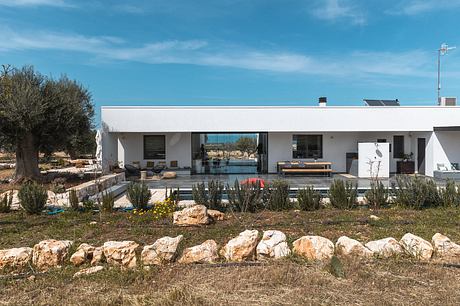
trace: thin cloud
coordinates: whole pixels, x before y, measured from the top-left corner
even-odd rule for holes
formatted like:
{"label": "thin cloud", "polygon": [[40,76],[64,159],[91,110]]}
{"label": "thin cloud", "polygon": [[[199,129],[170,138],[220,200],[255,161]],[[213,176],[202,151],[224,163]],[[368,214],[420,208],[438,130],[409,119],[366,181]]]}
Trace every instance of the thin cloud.
{"label": "thin cloud", "polygon": [[382,77],[398,77],[407,76],[428,78],[432,76],[432,54],[417,50],[398,53],[384,52],[356,52],[327,57],[269,50],[257,50],[226,45],[221,43],[215,44],[202,40],[175,40],[155,42],[132,48],[129,43],[115,37],[96,37],[43,32],[19,33],[8,28],[0,28],[0,36],[5,37],[0,42],[0,51],[8,52],[38,50],[75,52],[88,54],[102,61],[123,61],[138,62],[150,64],[180,64],[235,68],[248,70],[281,73],[292,73],[321,76],[346,77],[363,77],[367,78]]}
{"label": "thin cloud", "polygon": [[35,7],[42,6],[63,7],[74,7],[74,5],[65,0],[0,0],[0,6],[15,7]]}
{"label": "thin cloud", "polygon": [[321,0],[317,7],[311,11],[316,18],[333,22],[341,20],[349,21],[353,24],[358,25],[363,25],[367,23],[366,17],[359,6],[355,4],[350,0]]}
{"label": "thin cloud", "polygon": [[387,11],[387,13],[397,15],[418,15],[438,11],[460,8],[460,0],[402,0],[396,7],[392,9]]}

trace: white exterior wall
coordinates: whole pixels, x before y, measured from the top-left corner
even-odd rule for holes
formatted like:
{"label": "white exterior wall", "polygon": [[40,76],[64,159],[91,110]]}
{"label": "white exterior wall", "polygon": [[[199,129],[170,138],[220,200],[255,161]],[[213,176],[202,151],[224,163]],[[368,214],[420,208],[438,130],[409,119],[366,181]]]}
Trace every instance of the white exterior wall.
{"label": "white exterior wall", "polygon": [[452,132],[433,132],[430,140],[432,148],[432,165],[431,176],[433,170],[437,170],[437,164],[443,164],[449,167],[451,163],[460,163],[460,133]]}
{"label": "white exterior wall", "polygon": [[[191,167],[191,133],[116,133],[118,140],[117,150],[118,160],[123,167],[126,164],[130,164],[134,161],[140,161],[142,167],[146,167],[147,161],[153,161],[156,163],[160,161],[165,161],[169,165],[171,161],[178,161],[178,166],[182,168],[185,167]],[[158,160],[144,159],[143,154],[143,135],[165,135],[166,149],[166,160]]]}
{"label": "white exterior wall", "polygon": [[[268,133],[268,153],[269,173],[276,173],[276,165],[278,161],[287,161],[294,160],[292,154],[292,138],[294,134],[317,135],[323,135],[323,158],[317,161],[328,161],[333,163],[332,168],[333,172],[346,172],[346,153],[358,153],[358,143],[367,142],[375,142],[379,139],[386,139],[392,148],[392,152],[390,152],[390,172],[396,172],[396,162],[401,159],[393,158],[393,135],[404,135],[405,153],[409,154],[414,151],[412,144],[414,136],[410,133],[406,132],[372,132],[352,133],[348,132],[338,133],[325,133],[310,132],[306,133]],[[304,161],[313,161],[313,159],[294,159]]]}
{"label": "white exterior wall", "polygon": [[[438,106],[426,107],[334,107],[329,107],[101,107],[102,123],[107,126],[111,132],[235,132],[302,132],[312,131],[325,132],[341,132],[345,131],[354,132],[421,131],[433,131],[433,126],[460,126],[460,107],[442,107]],[[163,120],[152,120],[152,118],[160,118]]]}
{"label": "white exterior wall", "polygon": [[[434,127],[460,126],[460,107],[445,107],[434,106],[430,107],[102,107],[101,113],[103,130],[103,162],[112,164],[116,161],[125,162],[140,161],[144,166],[146,162],[143,158],[143,134],[159,134],[166,135],[166,163],[176,159],[181,167],[191,167],[191,132],[268,132],[268,144],[269,172],[276,172],[276,161],[292,160],[292,134],[323,134],[323,161],[331,161],[333,172],[346,172],[346,153],[358,152],[358,142],[373,142],[381,138],[387,139],[393,149],[393,135],[405,135],[405,154],[414,153],[414,161],[417,162],[417,137],[426,137],[425,171],[427,175],[432,175],[438,163],[460,162],[460,132],[433,132]],[[395,172],[397,159],[393,159],[393,152],[390,152],[390,172]],[[151,118],[161,118],[165,120],[151,120]]]}

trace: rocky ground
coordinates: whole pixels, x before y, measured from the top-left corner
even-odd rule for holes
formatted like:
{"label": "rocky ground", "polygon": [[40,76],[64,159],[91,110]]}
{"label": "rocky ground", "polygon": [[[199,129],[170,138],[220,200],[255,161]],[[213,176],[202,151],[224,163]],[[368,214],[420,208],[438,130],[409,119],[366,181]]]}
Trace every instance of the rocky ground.
{"label": "rocky ground", "polygon": [[[312,264],[296,254],[292,254],[279,260],[266,262],[202,264],[185,264],[173,263],[144,270],[139,262],[139,268],[122,271],[118,268],[104,269],[92,275],[73,277],[80,268],[67,264],[60,269],[53,269],[22,278],[0,277],[0,304],[99,305],[115,304],[122,305],[214,305],[218,304],[245,305],[363,304],[368,305],[412,304],[431,305],[460,305],[460,269],[456,266],[447,266],[433,261],[422,262],[406,257],[391,257],[387,259],[357,258],[342,259],[344,278],[334,276],[326,265]],[[101,214],[79,213],[68,213],[52,216],[26,216],[18,212],[0,215],[0,249],[28,246],[32,247],[42,240],[51,238],[75,241],[68,254],[72,254],[82,242],[100,246],[111,240],[132,240],[141,246],[150,245],[158,239],[167,236],[175,237],[181,235],[178,252],[182,254],[185,249],[213,238],[221,248],[245,229],[257,230],[261,233],[267,230],[278,230],[284,232],[289,245],[304,235],[319,235],[335,242],[343,235],[364,242],[393,236],[398,240],[409,231],[429,241],[435,232],[439,232],[449,236],[453,241],[460,242],[460,210],[433,209],[421,211],[401,210],[384,210],[373,212],[367,210],[343,211],[325,209],[317,212],[264,212],[253,214],[227,214],[226,220],[199,227],[181,227],[173,225],[171,221],[152,221],[151,214],[135,215],[125,213]],[[227,257],[228,249],[220,255]]]}

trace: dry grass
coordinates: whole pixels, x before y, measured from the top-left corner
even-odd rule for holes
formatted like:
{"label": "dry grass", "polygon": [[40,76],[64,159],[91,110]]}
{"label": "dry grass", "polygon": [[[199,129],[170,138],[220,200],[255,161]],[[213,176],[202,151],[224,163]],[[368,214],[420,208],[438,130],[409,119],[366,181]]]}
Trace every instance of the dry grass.
{"label": "dry grass", "polygon": [[[35,280],[22,279],[16,280],[0,279],[0,304],[35,305],[60,305],[64,304],[85,305],[307,305],[311,304],[346,305],[391,305],[395,304],[460,305],[460,269],[413,262],[406,258],[364,262],[344,261],[345,279],[336,278],[323,267],[310,264],[294,256],[283,260],[254,266],[173,265],[153,268],[148,272],[140,268],[134,271],[122,272],[117,269],[106,270],[95,275],[78,279],[71,278],[78,269],[70,266],[41,275],[37,275]],[[107,215],[67,213],[57,216],[25,216],[19,213],[0,215],[0,248],[31,245],[46,238],[73,239],[77,245],[81,242],[100,244],[109,239],[132,239],[142,244],[151,243],[161,236],[183,234],[185,238],[181,248],[197,244],[207,239],[214,239],[221,245],[245,228],[253,228],[261,230],[278,229],[286,233],[290,241],[306,234],[322,235],[334,240],[344,234],[364,241],[391,236],[399,239],[405,232],[412,232],[428,239],[437,231],[447,234],[455,241],[460,241],[460,210],[433,209],[421,211],[399,210],[384,210],[377,212],[324,210],[316,212],[271,212],[231,215],[228,220],[200,228],[177,228],[168,223],[154,222],[146,216],[129,219],[127,213],[115,213]],[[370,213],[380,215],[381,221],[368,221]],[[92,221],[98,221],[97,225],[88,225]]]}

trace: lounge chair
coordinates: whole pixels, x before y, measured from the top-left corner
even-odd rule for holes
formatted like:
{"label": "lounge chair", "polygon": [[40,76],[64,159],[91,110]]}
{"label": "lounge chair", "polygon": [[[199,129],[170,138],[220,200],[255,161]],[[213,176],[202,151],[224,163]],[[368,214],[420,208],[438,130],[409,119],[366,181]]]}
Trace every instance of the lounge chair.
{"label": "lounge chair", "polygon": [[128,164],[124,166],[125,170],[126,170],[127,176],[140,176],[140,172],[139,168],[136,167],[132,165]]}

